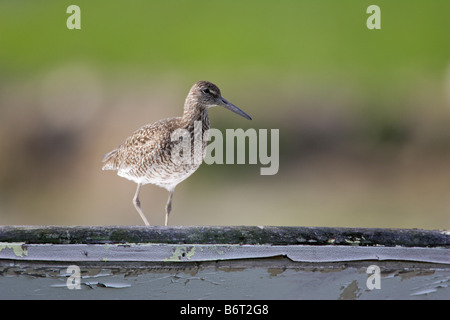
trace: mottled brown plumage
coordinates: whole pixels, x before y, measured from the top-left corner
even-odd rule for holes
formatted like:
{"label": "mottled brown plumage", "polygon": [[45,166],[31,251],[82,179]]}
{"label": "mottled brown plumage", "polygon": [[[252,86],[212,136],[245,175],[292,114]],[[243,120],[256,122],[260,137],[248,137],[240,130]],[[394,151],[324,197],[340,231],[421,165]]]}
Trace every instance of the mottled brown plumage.
{"label": "mottled brown plumage", "polygon": [[[182,138],[173,140],[172,134],[178,129],[187,130],[190,136],[192,156],[194,152],[194,139],[201,139],[196,141],[202,141],[201,160],[204,158],[206,149],[206,140],[202,139],[203,135],[210,127],[208,108],[215,106],[222,106],[246,118],[251,119],[248,115],[222,97],[219,88],[215,85],[206,81],[199,81],[191,89],[185,101],[183,116],[161,120],[152,124],[145,125],[137,130],[120,145],[115,149],[104,156],[102,170],[117,170],[118,175],[133,181],[138,184],[133,201],[136,209],[146,225],[150,225],[140,207],[139,194],[142,185],[151,183],[167,189],[170,193],[166,208],[166,217],[165,224],[168,225],[168,218],[171,210],[172,198],[175,187],[197,170],[202,161],[177,162],[173,155],[178,144],[182,142]],[[196,133],[202,137],[193,135]]]}

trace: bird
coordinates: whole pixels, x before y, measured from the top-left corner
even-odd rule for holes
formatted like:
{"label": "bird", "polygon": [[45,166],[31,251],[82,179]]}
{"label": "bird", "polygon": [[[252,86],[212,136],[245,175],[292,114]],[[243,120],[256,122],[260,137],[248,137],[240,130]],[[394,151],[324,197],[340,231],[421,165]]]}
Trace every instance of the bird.
{"label": "bird", "polygon": [[117,171],[117,175],[137,183],[137,188],[132,203],[146,226],[150,225],[141,208],[139,197],[142,186],[152,184],[164,188],[170,193],[165,208],[165,226],[168,226],[169,218],[172,208],[172,202],[174,191],[177,185],[193,174],[200,166],[206,154],[207,139],[201,139],[201,159],[196,161],[176,161],[174,155],[185,156],[188,149],[179,149],[184,139],[183,135],[173,140],[174,132],[186,132],[190,135],[186,137],[185,142],[190,142],[191,154],[195,153],[194,147],[196,143],[193,139],[198,139],[197,135],[207,133],[210,126],[210,122],[207,109],[217,106],[223,107],[251,121],[252,119],[249,115],[227,100],[223,98],[220,89],[214,84],[208,81],[198,81],[191,88],[185,100],[183,116],[168,118],[140,127],[115,149],[105,154],[103,158],[103,165],[102,170],[110,170]]}

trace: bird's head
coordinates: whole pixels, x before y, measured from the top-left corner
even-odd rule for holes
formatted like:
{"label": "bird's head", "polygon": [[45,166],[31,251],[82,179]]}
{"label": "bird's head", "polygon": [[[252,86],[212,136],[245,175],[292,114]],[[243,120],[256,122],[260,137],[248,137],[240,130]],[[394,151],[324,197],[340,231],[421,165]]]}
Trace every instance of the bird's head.
{"label": "bird's head", "polygon": [[208,108],[218,106],[222,106],[247,119],[251,120],[252,118],[247,114],[226,99],[222,97],[220,90],[217,86],[210,82],[206,81],[199,81],[192,87],[186,99],[186,105],[191,105],[189,104],[197,105],[201,107]]}

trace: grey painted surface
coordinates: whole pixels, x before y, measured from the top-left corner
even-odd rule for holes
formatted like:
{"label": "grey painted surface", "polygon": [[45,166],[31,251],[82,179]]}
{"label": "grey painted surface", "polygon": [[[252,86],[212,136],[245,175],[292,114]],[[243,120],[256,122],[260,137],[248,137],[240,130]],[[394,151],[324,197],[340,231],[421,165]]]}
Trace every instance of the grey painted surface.
{"label": "grey painted surface", "polygon": [[[81,272],[81,280],[80,289],[68,289],[67,282],[73,274],[67,272],[68,265],[55,265],[9,262],[0,266],[0,299],[450,299],[450,268],[441,265],[417,263],[401,263],[381,261],[369,261],[345,264],[330,264],[324,265],[295,263],[282,258],[278,259],[215,262],[148,265],[125,264],[121,265],[79,265]],[[367,280],[370,275],[366,273],[367,268],[374,263],[381,268],[380,289],[368,290]]]}

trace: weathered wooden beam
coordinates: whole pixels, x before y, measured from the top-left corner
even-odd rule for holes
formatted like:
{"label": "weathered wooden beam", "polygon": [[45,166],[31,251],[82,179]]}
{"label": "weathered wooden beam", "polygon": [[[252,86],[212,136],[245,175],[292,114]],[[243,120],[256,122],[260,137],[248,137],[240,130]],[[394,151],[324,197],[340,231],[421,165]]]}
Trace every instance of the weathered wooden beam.
{"label": "weathered wooden beam", "polygon": [[433,247],[450,248],[450,232],[442,230],[400,229],[365,228],[302,227],[254,226],[189,226],[185,227],[135,226],[0,226],[0,242],[18,242],[38,244],[113,244],[138,243],[189,244],[217,244],[260,245],[306,245],[379,246],[392,247],[396,246],[409,247]]}

